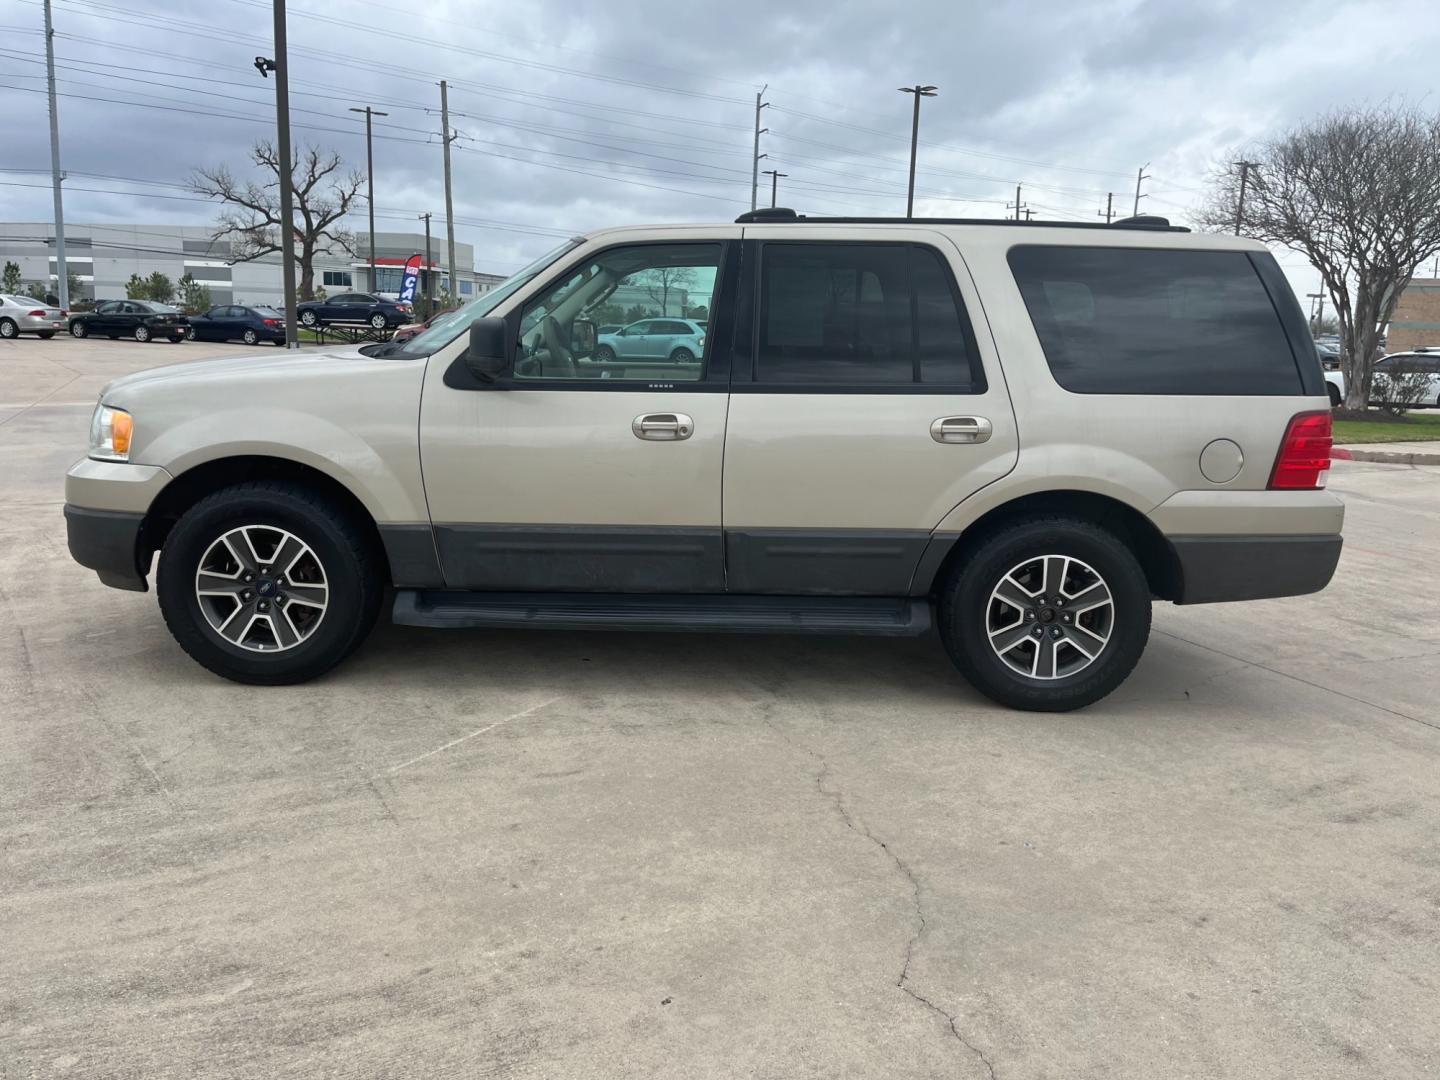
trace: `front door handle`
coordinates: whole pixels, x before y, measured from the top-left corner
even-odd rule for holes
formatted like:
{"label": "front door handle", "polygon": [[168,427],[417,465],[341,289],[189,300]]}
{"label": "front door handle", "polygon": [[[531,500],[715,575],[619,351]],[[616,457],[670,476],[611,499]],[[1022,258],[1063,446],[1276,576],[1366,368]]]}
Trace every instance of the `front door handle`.
{"label": "front door handle", "polygon": [[930,427],[930,435],[936,442],[970,444],[987,442],[993,432],[993,426],[987,418],[971,416],[950,416],[936,419]]}
{"label": "front door handle", "polygon": [[694,425],[691,417],[685,414],[653,413],[637,416],[632,423],[632,432],[637,438],[656,441],[674,441],[688,439],[692,433]]}

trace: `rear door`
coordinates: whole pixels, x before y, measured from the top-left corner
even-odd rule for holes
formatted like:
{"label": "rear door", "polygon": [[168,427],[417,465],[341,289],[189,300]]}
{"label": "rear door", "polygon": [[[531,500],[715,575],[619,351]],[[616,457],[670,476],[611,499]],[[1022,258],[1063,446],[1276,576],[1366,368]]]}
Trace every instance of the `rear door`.
{"label": "rear door", "polygon": [[855,229],[747,226],[741,301],[749,331],[737,334],[724,470],[724,521],[728,590],[741,593],[868,595],[905,595],[934,527],[965,497],[1013,469],[1017,454],[1016,426],[995,353],[972,283],[956,248],[943,235],[911,229],[866,228],[858,241]]}

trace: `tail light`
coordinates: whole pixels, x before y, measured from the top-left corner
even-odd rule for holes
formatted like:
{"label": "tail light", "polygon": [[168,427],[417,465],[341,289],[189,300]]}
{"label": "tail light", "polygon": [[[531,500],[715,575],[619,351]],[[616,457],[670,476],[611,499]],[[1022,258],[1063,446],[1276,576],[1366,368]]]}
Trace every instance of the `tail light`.
{"label": "tail light", "polygon": [[279,326],[279,320],[271,318],[265,318],[263,321],[263,325],[268,328],[271,328]]}
{"label": "tail light", "polygon": [[43,309],[36,309],[28,312],[28,317],[38,317],[43,318],[46,314]]}
{"label": "tail light", "polygon": [[406,303],[397,303],[397,309],[402,312],[407,314],[412,312],[412,308],[410,304]]}
{"label": "tail light", "polygon": [[1331,412],[1327,411],[1301,412],[1292,417],[1288,425],[1273,467],[1268,486],[1271,490],[1312,490],[1324,488],[1328,477],[1333,440]]}

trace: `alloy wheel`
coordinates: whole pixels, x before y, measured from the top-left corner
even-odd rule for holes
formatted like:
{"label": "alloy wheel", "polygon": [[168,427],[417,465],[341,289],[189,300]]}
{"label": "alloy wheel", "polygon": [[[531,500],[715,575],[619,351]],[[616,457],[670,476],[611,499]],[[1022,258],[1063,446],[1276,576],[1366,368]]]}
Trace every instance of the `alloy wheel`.
{"label": "alloy wheel", "polygon": [[295,648],[313,635],[326,614],[329,603],[329,587],[324,567],[311,547],[295,535],[279,527],[254,524],[230,529],[209,545],[201,559],[195,576],[195,596],[209,628],[228,643],[248,651],[271,653]]}
{"label": "alloy wheel", "polygon": [[1030,679],[1053,680],[1076,675],[1100,659],[1115,631],[1115,605],[1110,588],[1102,576],[1089,565],[1068,555],[1049,554],[1032,557],[1010,569],[993,589],[986,609],[986,635],[996,656],[1016,674]]}

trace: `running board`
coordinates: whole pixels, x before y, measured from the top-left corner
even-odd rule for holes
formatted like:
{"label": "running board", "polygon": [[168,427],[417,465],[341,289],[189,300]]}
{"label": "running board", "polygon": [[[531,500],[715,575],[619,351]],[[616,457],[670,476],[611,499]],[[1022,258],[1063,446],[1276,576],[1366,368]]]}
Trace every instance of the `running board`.
{"label": "running board", "polygon": [[398,590],[393,607],[393,622],[403,625],[449,628],[601,629],[647,631],[797,633],[911,636],[925,633],[931,625],[930,605],[926,599],[707,595],[619,595]]}

